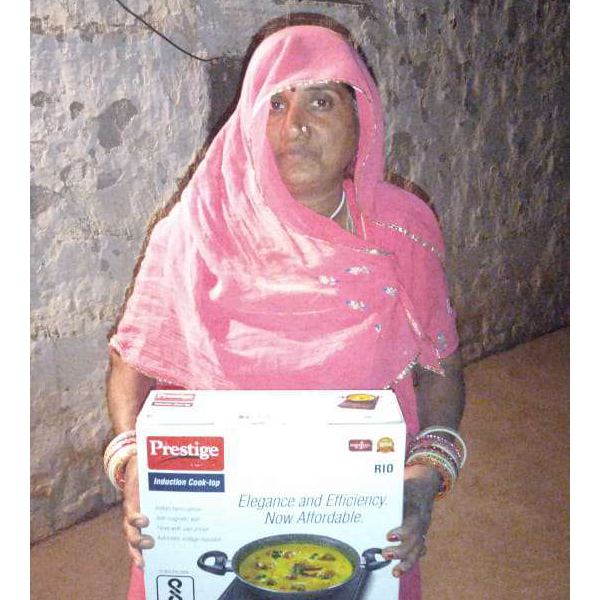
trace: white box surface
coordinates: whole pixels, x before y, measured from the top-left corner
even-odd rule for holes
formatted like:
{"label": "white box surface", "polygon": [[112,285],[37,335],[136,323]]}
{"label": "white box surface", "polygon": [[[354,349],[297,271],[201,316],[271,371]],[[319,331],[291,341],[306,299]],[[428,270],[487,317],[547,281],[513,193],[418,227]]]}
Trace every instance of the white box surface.
{"label": "white box surface", "polygon": [[[247,544],[266,537],[285,534],[309,534],[338,540],[361,556],[366,549],[386,547],[385,533],[401,523],[405,435],[405,424],[395,395],[389,390],[346,390],[342,391],[152,391],[137,420],[137,435],[141,512],[149,517],[150,525],[144,532],[155,537],[155,548],[144,551],[146,598],[150,600],[214,600],[257,597],[255,587],[244,585],[234,571],[219,575],[199,568],[196,561],[206,552],[227,554],[227,569],[233,557],[243,555]],[[398,580],[392,577],[390,564],[372,571],[357,564],[354,578],[330,598],[354,598],[351,586],[362,588],[355,598],[363,600],[397,599]],[[314,597],[306,592],[276,592],[263,592],[263,597],[300,599]],[[204,565],[212,566],[214,558],[205,558]],[[233,587],[239,588],[241,595],[233,595]],[[379,554],[370,560],[383,561]],[[369,395],[376,400],[364,400]]]}

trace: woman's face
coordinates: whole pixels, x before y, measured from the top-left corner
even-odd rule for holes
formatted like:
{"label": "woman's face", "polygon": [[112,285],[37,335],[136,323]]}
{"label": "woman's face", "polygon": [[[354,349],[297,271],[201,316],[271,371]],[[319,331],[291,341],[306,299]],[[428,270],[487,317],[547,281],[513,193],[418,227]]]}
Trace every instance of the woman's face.
{"label": "woman's face", "polygon": [[359,133],[353,95],[348,87],[341,83],[329,82],[288,89],[272,96],[267,128],[267,136],[270,141],[280,176],[292,195],[301,202],[326,195],[339,190],[344,177],[346,168],[356,155]]}

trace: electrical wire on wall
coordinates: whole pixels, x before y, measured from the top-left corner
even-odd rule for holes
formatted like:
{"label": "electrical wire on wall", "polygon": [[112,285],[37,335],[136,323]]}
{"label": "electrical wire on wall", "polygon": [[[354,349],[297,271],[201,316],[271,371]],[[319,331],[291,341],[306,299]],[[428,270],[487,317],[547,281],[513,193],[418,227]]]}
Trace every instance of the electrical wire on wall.
{"label": "electrical wire on wall", "polygon": [[221,57],[215,57],[203,58],[193,54],[181,47],[151,25],[140,16],[132,10],[120,0],[115,0],[122,8],[141,22],[148,28],[184,54],[196,60],[204,62],[210,62]]}
{"label": "electrical wire on wall", "polygon": [[[181,52],[194,59],[199,61],[206,62],[222,59],[224,57],[215,57],[203,58],[191,53],[180,46],[150,24],[139,15],[132,10],[120,0],[115,1],[127,12],[142,23],[153,32],[158,35]],[[312,0],[315,2],[326,2],[330,4],[343,4],[362,8],[371,11],[373,8],[361,1],[349,0]],[[298,0],[300,3],[302,0]]]}

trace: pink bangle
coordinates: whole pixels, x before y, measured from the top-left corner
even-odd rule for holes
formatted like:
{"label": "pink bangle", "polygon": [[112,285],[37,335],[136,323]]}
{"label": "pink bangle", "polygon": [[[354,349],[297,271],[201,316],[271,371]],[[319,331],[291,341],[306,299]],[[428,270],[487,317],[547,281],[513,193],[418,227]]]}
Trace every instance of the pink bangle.
{"label": "pink bangle", "polygon": [[456,469],[457,473],[460,470],[461,458],[456,446],[444,438],[437,436],[431,436],[429,435],[418,440],[412,444],[407,455],[409,456],[418,451],[425,450],[432,450],[441,454],[451,460]]}
{"label": "pink bangle", "polygon": [[418,433],[416,437],[416,441],[424,437],[442,433],[450,435],[457,441],[461,449],[459,453],[461,461],[460,468],[463,467],[467,457],[467,448],[463,438],[455,429],[443,426],[431,426],[433,427],[428,427]]}

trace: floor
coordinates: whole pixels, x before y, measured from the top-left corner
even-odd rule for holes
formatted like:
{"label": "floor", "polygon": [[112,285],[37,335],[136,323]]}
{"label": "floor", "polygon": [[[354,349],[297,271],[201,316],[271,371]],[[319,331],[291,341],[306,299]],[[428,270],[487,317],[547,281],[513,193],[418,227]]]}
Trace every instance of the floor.
{"label": "floor", "polygon": [[[453,494],[437,504],[428,538],[428,553],[422,560],[425,600],[518,600],[561,600],[569,597],[569,329],[564,329],[468,366],[465,372],[468,404],[461,429],[469,444],[469,459]],[[115,508],[92,520],[73,527],[31,548],[31,599],[36,600],[125,600],[129,565],[125,547],[120,535],[121,509]]]}

